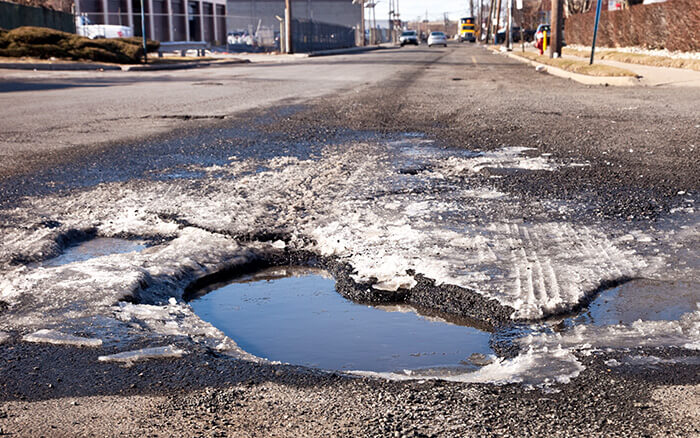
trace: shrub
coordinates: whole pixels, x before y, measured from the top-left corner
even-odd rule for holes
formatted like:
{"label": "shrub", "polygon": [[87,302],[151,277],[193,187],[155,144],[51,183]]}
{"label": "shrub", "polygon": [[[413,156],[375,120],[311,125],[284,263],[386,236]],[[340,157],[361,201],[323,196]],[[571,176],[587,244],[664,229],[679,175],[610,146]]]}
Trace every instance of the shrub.
{"label": "shrub", "polygon": [[[56,58],[116,63],[139,63],[143,55],[142,40],[137,38],[103,39],[91,40],[85,37],[46,28],[34,27],[21,27],[8,31],[0,29],[0,56],[23,57]],[[159,47],[159,42],[148,40],[147,45],[148,51],[156,51]]]}

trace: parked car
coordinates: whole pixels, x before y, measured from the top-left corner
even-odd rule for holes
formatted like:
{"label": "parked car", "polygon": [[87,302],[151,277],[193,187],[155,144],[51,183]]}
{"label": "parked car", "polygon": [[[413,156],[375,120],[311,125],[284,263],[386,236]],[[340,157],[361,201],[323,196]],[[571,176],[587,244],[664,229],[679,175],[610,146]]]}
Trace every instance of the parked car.
{"label": "parked car", "polygon": [[246,45],[251,46],[255,44],[255,40],[248,32],[244,31],[235,31],[233,32],[229,32],[227,36],[227,43],[230,45]]}
{"label": "parked car", "polygon": [[402,33],[399,39],[400,44],[402,48],[405,44],[410,44],[419,45],[419,41],[417,31],[413,30],[407,30]]}
{"label": "parked car", "polygon": [[442,45],[447,48],[447,39],[446,35],[442,32],[431,32],[431,33],[428,38],[428,46],[431,47],[434,45]]}
{"label": "parked car", "polygon": [[76,29],[77,34],[91,39],[112,38],[124,38],[133,37],[133,29],[128,26],[94,24],[87,16],[79,15],[75,17]]}

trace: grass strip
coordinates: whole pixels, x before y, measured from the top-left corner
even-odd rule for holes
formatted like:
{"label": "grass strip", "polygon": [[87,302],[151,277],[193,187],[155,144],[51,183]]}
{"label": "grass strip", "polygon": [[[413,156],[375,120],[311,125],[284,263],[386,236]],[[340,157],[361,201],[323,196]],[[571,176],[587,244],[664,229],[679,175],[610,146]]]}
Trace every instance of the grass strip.
{"label": "grass strip", "polygon": [[[663,56],[649,55],[607,50],[601,50],[596,52],[595,59],[602,60],[608,60],[634,64],[661,67],[665,67],[689,69],[697,71],[700,71],[700,60],[694,59],[679,59]],[[563,48],[563,54],[566,55],[586,58],[590,58],[590,51],[578,50],[577,49]]]}
{"label": "grass strip", "polygon": [[598,64],[590,65],[587,62],[562,58],[550,58],[547,56],[529,52],[519,52],[515,54],[543,64],[549,65],[571,72],[590,76],[603,77],[637,77],[634,73],[624,69],[616,67]]}

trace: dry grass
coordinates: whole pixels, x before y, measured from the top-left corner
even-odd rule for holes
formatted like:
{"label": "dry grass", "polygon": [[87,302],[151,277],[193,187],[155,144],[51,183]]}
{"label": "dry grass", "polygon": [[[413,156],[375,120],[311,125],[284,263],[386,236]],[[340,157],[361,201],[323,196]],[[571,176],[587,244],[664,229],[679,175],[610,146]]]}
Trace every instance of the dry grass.
{"label": "dry grass", "polygon": [[[20,58],[25,57],[45,59],[54,58],[72,60],[83,60],[124,64],[139,63],[143,55],[143,49],[139,38],[100,39],[93,40],[80,36],[47,28],[26,26],[7,31],[0,29],[0,57]],[[158,50],[159,42],[149,41],[147,47],[149,51]]]}
{"label": "dry grass", "polygon": [[[700,60],[690,59],[678,59],[662,56],[639,54],[605,50],[596,52],[595,57],[596,60],[608,60],[634,64],[661,67],[665,67],[689,69],[697,71],[700,71]],[[566,55],[586,58],[590,58],[590,51],[576,50],[577,49],[563,48],[563,54]]]}
{"label": "dry grass", "polygon": [[571,72],[590,76],[607,77],[637,77],[634,73],[621,68],[598,64],[590,65],[587,62],[562,58],[553,59],[545,56],[530,52],[518,52],[516,56],[521,56],[540,63],[553,66]]}

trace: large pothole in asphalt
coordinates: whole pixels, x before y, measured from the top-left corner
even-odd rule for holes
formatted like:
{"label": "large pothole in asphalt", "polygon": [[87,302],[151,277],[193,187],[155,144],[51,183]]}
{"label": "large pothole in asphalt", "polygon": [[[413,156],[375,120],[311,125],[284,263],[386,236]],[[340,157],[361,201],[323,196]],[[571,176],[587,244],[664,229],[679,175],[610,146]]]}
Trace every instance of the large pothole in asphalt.
{"label": "large pothole in asphalt", "polygon": [[355,303],[344,298],[336,292],[334,279],[322,270],[283,267],[270,269],[220,285],[201,290],[192,296],[190,303],[196,314],[221,330],[247,352],[270,360],[325,369],[339,370],[392,371],[415,370],[427,374],[463,373],[475,370],[493,359],[494,353],[489,345],[490,333],[473,327],[453,323],[439,317],[421,315],[416,308],[402,304],[398,305],[367,306]]}

